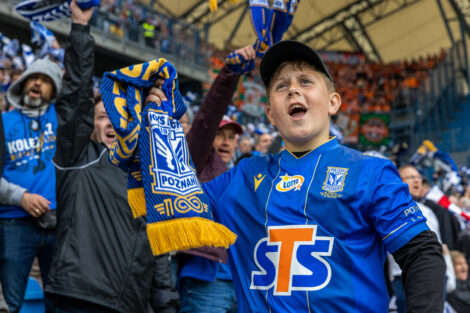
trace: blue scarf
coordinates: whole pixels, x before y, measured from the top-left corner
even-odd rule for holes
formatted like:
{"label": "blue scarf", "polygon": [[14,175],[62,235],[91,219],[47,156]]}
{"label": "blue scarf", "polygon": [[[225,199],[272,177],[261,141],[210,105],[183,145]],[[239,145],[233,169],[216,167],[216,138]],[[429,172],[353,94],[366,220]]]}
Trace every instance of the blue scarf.
{"label": "blue scarf", "polygon": [[[268,0],[250,0],[250,14],[252,25],[257,36],[257,40],[253,46],[258,57],[262,58],[269,47],[281,40],[283,35],[289,27],[292,21],[300,0],[274,0],[272,7],[270,5]],[[243,74],[252,70],[255,66],[254,60],[247,61],[240,55],[233,52],[227,56],[225,62],[233,72]]]}
{"label": "blue scarf", "polygon": [[[171,251],[210,246],[227,248],[235,242],[236,236],[223,225],[213,222],[208,200],[198,181],[184,135],[182,127],[178,120],[185,112],[186,108],[178,89],[177,73],[173,66],[164,59],[160,58],[149,62],[114,71],[104,75],[101,88],[104,105],[116,134],[109,156],[112,163],[128,172],[128,201],[135,217],[146,215],[148,224],[147,231],[152,251],[156,255]],[[143,109],[143,104],[149,89],[158,77],[163,78],[165,82],[161,88],[168,100],[159,105],[149,102]]]}
{"label": "blue scarf", "polygon": [[[27,0],[16,5],[15,9],[17,13],[30,20],[35,21],[51,21],[61,19],[61,18],[70,16],[70,4],[71,0]],[[100,0],[77,0],[77,5],[83,10],[88,9],[93,6],[100,6]]]}
{"label": "blue scarf", "polygon": [[299,4],[301,0],[274,0],[271,8],[268,0],[250,0],[250,17],[257,36],[257,40],[254,46],[259,57],[262,57],[269,47],[281,40],[283,35],[289,27]]}

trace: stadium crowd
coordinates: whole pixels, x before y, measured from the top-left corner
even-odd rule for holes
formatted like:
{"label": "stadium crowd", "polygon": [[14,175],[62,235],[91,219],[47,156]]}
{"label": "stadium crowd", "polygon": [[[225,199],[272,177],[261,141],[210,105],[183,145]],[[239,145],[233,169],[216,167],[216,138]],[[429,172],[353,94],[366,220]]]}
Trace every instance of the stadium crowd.
{"label": "stadium crowd", "polygon": [[206,42],[199,39],[200,37],[196,28],[177,19],[172,18],[159,12],[154,11],[151,6],[137,1],[126,1],[106,0],[101,2],[101,6],[96,11],[90,23],[103,31],[119,38],[129,40],[133,42],[141,42],[150,48],[156,48],[165,53],[170,53],[177,56],[182,59],[197,63],[205,61],[207,53],[211,53],[210,45]]}
{"label": "stadium crowd", "polygon": [[[44,53],[34,61],[26,59],[20,44],[3,36],[0,45],[0,106],[3,113],[1,152],[3,171],[0,189],[0,280],[5,301],[0,302],[0,309],[19,312],[34,259],[38,259],[41,274],[33,273],[45,289],[45,305],[48,312],[152,312],[236,312],[236,303],[229,267],[217,261],[226,258],[225,252],[218,249],[196,250],[153,258],[144,244],[145,222],[133,218],[124,196],[125,176],[101,157],[110,147],[115,136],[97,89],[93,93],[93,40],[89,33],[89,23],[119,37],[136,41],[143,34],[146,45],[170,53],[176,52],[183,58],[200,43],[188,41],[196,30],[157,13],[147,11],[144,6],[128,0],[119,7],[114,0],[104,0],[94,16],[72,6],[72,28],[64,59],[50,53]],[[211,48],[206,50],[206,57],[218,72],[205,95],[188,94],[185,98],[189,109],[181,120],[200,182],[209,181],[227,170],[244,158],[278,152],[285,148],[275,129],[262,118],[255,124],[243,123],[243,110],[233,105],[241,75],[234,72],[221,56],[229,53]],[[390,153],[380,156],[394,159],[401,177],[441,242],[447,263],[447,312],[470,312],[470,281],[468,265],[470,255],[470,170],[437,157],[438,148],[426,143],[421,151],[419,161],[400,159]],[[412,90],[416,90],[426,80],[427,74],[443,59],[443,54],[390,64],[327,62],[337,90],[343,96],[342,113],[351,114],[374,112],[387,113]],[[386,274],[392,298],[390,312],[406,312],[401,274],[392,267],[393,259],[389,259]],[[250,46],[235,50],[247,60],[255,59],[254,49]],[[429,174],[436,163],[447,165]],[[191,43],[187,46],[171,47],[174,42]],[[102,199],[101,194],[112,195],[113,200]],[[57,220],[64,220],[66,224],[56,225]],[[442,190],[436,202],[436,190]],[[106,246],[113,241],[121,244]]]}

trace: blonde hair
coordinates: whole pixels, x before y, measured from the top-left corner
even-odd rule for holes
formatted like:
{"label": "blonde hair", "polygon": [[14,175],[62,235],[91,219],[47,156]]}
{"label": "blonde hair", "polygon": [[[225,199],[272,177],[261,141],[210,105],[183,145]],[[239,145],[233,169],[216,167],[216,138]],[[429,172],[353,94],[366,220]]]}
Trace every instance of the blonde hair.
{"label": "blonde hair", "polygon": [[455,264],[458,258],[461,257],[462,257],[467,261],[466,257],[464,253],[458,250],[452,250],[451,249],[450,254],[453,264]]}

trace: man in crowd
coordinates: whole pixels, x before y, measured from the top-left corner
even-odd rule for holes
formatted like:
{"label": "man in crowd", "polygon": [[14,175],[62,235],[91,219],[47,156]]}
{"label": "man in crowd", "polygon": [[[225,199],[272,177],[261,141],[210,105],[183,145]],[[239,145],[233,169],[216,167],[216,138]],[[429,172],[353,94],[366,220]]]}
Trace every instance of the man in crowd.
{"label": "man in crowd", "polygon": [[38,257],[43,284],[47,285],[47,275],[50,268],[54,237],[56,200],[55,189],[55,170],[52,161],[56,148],[56,140],[57,118],[53,102],[61,88],[61,70],[59,66],[47,60],[40,59],[35,61],[7,91],[7,100],[14,110],[3,114],[6,154],[4,159],[5,165],[0,185],[0,280],[5,298],[11,312],[19,312],[22,304],[31,267],[35,257]]}
{"label": "man in crowd", "polygon": [[254,151],[252,153],[255,155],[262,155],[267,153],[270,147],[273,140],[273,138],[271,134],[267,133],[262,133],[264,134],[260,134],[256,139],[256,142]]}
{"label": "man in crowd", "polygon": [[[224,114],[231,102],[240,74],[231,70],[229,66],[225,64],[205,97],[195,117],[190,109],[183,116],[180,121],[185,133],[189,148],[200,181],[208,181],[225,172],[232,166],[233,157],[236,148],[238,135],[243,133],[242,127]],[[181,302],[180,313],[187,312],[231,312],[236,309],[235,296],[229,266],[218,262],[222,260],[226,261],[226,254],[223,248],[206,248],[189,250],[185,253],[176,255],[179,280],[179,287]],[[255,59],[255,52],[251,45],[235,51],[242,54],[246,60]],[[157,88],[153,88],[147,101],[160,102],[164,97],[163,92]],[[213,297],[214,293],[218,293],[218,297]]]}
{"label": "man in crowd", "polygon": [[72,25],[64,63],[66,71],[63,90],[56,105],[59,124],[57,138],[57,152],[54,158],[57,169],[57,180],[58,224],[52,265],[49,276],[49,282],[44,291],[52,298],[53,312],[62,313],[83,312],[110,313],[147,312],[149,301],[154,311],[168,313],[177,311],[177,293],[171,290],[171,280],[168,256],[153,257],[147,237],[145,217],[135,219],[127,202],[126,190],[127,174],[108,162],[108,149],[113,142],[114,132],[100,98],[93,99],[93,89],[94,41],[88,23],[94,9],[81,10],[74,0],[71,4]]}
{"label": "man in crowd", "polygon": [[[402,272],[399,266],[389,254],[389,267],[391,286],[395,295],[397,308],[398,313],[403,313],[407,312],[406,307],[406,301],[405,292],[402,279]],[[399,174],[404,183],[408,184],[409,191],[414,200],[419,202],[422,191],[422,185],[423,177],[413,165],[406,165],[399,168]],[[436,216],[431,209],[421,203],[417,202],[418,206],[426,220],[428,226],[437,236],[440,242],[441,240],[441,235],[439,222]]]}
{"label": "man in crowd", "polygon": [[[200,182],[208,181],[227,171],[232,165],[233,157],[236,148],[238,135],[243,133],[240,125],[224,115],[231,101],[239,79],[241,75],[225,64],[204,99],[195,117],[187,137],[188,145]],[[180,282],[181,312],[227,312],[235,307],[235,295],[229,266],[209,259],[206,256],[218,256],[226,259],[226,253],[216,248],[195,250],[199,256],[188,256],[183,260],[179,274]],[[255,60],[255,51],[251,45],[234,51],[247,60]]]}
{"label": "man in crowd", "polygon": [[[3,171],[3,167],[5,150],[5,145],[4,132],[2,114],[0,114],[0,178]],[[0,282],[0,313],[8,313],[8,307],[6,303],[3,295],[3,291]]]}
{"label": "man in crowd", "polygon": [[[185,131],[187,142],[198,177],[200,181],[208,181],[225,172],[231,166],[237,142],[238,134],[242,134],[242,129],[240,125],[224,115],[231,101],[239,79],[241,75],[225,64],[203,100],[202,104],[194,118],[190,118],[192,113],[183,115],[180,121]],[[220,263],[227,257],[223,248],[205,248],[189,250],[184,254],[177,255],[181,303],[180,312],[227,312],[236,308],[234,290],[229,265]],[[246,60],[255,60],[255,51],[251,45],[234,51]],[[157,88],[152,88],[147,101],[158,102],[164,98],[163,92]]]}
{"label": "man in crowd", "polygon": [[252,153],[253,147],[253,142],[252,138],[247,136],[243,136],[240,140],[238,146],[238,156],[239,156],[246,153]]}

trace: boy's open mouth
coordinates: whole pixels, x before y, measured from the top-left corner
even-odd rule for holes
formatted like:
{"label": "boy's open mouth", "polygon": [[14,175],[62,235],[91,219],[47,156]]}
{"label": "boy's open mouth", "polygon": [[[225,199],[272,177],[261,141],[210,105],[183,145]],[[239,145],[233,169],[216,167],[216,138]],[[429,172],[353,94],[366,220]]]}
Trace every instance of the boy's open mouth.
{"label": "boy's open mouth", "polygon": [[294,119],[298,119],[302,118],[305,114],[307,110],[304,105],[303,105],[299,103],[294,103],[289,106],[289,108],[288,112],[289,116],[293,118]]}

